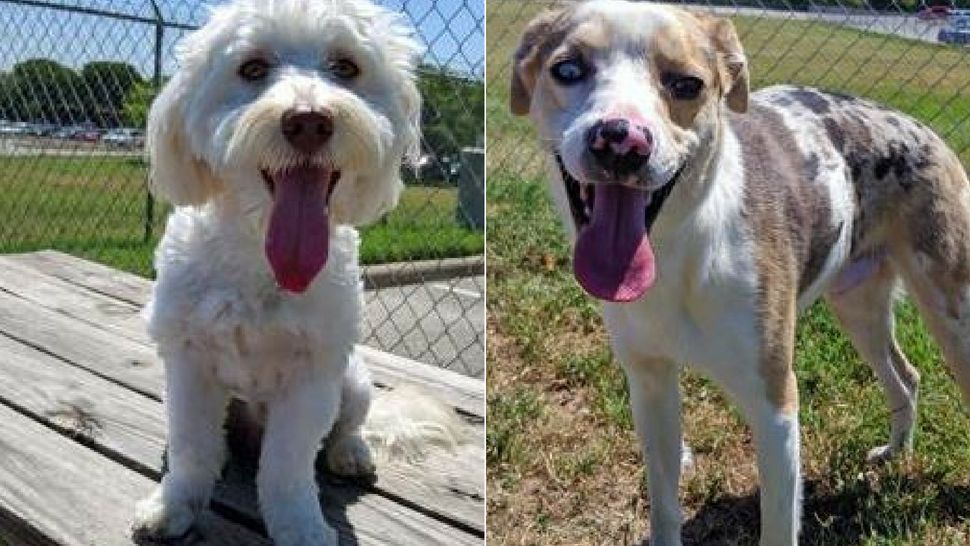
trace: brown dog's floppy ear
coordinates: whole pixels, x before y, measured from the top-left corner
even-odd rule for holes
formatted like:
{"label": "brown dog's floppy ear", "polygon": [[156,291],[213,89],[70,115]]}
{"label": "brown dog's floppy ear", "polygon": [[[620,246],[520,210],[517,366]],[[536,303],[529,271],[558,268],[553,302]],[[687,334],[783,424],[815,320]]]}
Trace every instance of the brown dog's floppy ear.
{"label": "brown dog's floppy ear", "polygon": [[744,113],[748,108],[748,97],[750,89],[748,64],[744,51],[733,24],[729,19],[717,18],[709,18],[709,30],[711,38],[718,51],[719,65],[722,88],[728,107],[735,112]]}
{"label": "brown dog's floppy ear", "polygon": [[176,205],[201,205],[223,190],[223,183],[218,180],[204,161],[194,155],[187,141],[189,137],[184,126],[184,103],[188,86],[183,73],[178,73],[169,81],[152,104],[147,124],[146,142],[150,163],[150,189],[155,195]]}
{"label": "brown dog's floppy ear", "polygon": [[510,100],[510,109],[514,115],[527,115],[530,109],[532,93],[537,79],[538,64],[540,60],[539,52],[540,46],[548,36],[549,32],[553,25],[563,14],[564,10],[541,12],[526,27],[512,61],[512,70]]}

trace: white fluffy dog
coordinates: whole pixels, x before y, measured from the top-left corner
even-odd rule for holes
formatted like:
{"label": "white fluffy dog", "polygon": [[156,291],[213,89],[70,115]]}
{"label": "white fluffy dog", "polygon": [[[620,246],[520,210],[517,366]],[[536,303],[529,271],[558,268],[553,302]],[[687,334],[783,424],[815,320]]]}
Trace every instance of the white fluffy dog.
{"label": "white fluffy dog", "polygon": [[186,532],[207,503],[226,456],[223,426],[229,396],[237,396],[265,409],[265,429],[257,478],[259,500],[270,536],[280,545],[336,544],[336,534],[321,515],[314,476],[314,458],[324,437],[331,471],[348,475],[372,473],[375,467],[361,431],[370,407],[370,375],[354,351],[362,309],[357,233],[351,226],[371,221],[395,205],[402,186],[398,175],[402,160],[419,152],[420,97],[412,74],[421,49],[399,16],[364,0],[238,0],[214,9],[208,24],[182,41],[177,53],[181,67],[151,107],[148,131],[154,192],[177,205],[156,255],[158,278],[146,316],[167,372],[166,404],[169,423],[168,470],[155,494],[138,504],[134,534],[143,537],[174,537]]}

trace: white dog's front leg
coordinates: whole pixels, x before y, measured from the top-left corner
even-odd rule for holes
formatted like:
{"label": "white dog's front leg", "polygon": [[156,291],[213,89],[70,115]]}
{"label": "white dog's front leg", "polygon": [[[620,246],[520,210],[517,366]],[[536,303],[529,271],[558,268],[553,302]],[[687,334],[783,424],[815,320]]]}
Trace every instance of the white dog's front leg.
{"label": "white dog's front leg", "polygon": [[263,440],[257,483],[260,504],[269,534],[278,546],[337,546],[337,534],[324,520],[318,498],[318,489],[315,481],[314,462],[322,440],[330,431],[336,419],[340,403],[341,377],[317,377],[296,380],[270,403],[267,422]]}
{"label": "white dog's front leg", "polygon": [[652,546],[680,546],[682,519],[678,494],[681,467],[684,460],[681,421],[681,397],[678,378],[680,370],[675,363],[667,361],[652,361],[626,365],[634,423],[640,439],[648,467],[648,485],[650,500]]}
{"label": "white dog's front leg", "polygon": [[[756,443],[760,488],[761,526],[760,546],[796,546],[801,514],[800,448],[797,393],[794,374],[790,369],[769,383],[756,366],[741,366],[734,369],[733,373],[719,378],[737,404],[741,407],[752,429]],[[779,393],[783,389],[787,394],[781,398]],[[769,394],[769,387],[775,395],[774,400]]]}
{"label": "white dog's front leg", "polygon": [[160,537],[177,537],[186,533],[200,512],[208,505],[214,482],[220,473],[225,460],[224,422],[229,393],[207,370],[206,355],[186,350],[165,357],[166,379],[165,405],[168,418],[167,472],[155,492],[137,505],[134,526],[135,536]]}
{"label": "white dog's front leg", "polygon": [[760,545],[765,546],[796,546],[800,519],[801,488],[800,483],[800,449],[799,426],[797,412],[789,413],[781,411],[766,401],[762,408],[753,410],[758,413],[751,416],[758,452],[759,477],[761,492],[760,498],[762,530]]}

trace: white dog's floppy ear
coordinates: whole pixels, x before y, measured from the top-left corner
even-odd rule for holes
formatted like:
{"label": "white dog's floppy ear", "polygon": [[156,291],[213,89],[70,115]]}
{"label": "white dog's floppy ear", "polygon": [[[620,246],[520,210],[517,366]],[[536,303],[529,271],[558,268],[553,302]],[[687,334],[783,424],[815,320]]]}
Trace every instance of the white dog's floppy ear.
{"label": "white dog's floppy ear", "polygon": [[417,166],[421,155],[421,148],[422,98],[413,76],[405,78],[400,97],[406,124],[400,129],[398,137],[402,141],[403,161],[412,166]]}
{"label": "white dog's floppy ear", "polygon": [[542,45],[550,39],[549,35],[553,25],[563,17],[565,10],[547,11],[539,14],[529,23],[524,31],[519,45],[513,57],[510,96],[510,109],[514,115],[526,115],[530,111],[532,94],[537,81]]}
{"label": "white dog's floppy ear", "polygon": [[153,103],[149,113],[146,135],[146,146],[149,152],[150,164],[150,188],[155,195],[176,205],[201,205],[223,189],[223,184],[214,175],[206,163],[192,152],[189,144],[184,121],[184,102],[187,98],[186,90],[188,86],[183,73],[177,73],[165,86]]}
{"label": "white dog's floppy ear", "polygon": [[747,110],[749,90],[750,86],[748,64],[742,45],[732,22],[728,19],[710,17],[707,22],[710,36],[719,53],[721,80],[722,88],[728,107],[735,112],[743,113]]}

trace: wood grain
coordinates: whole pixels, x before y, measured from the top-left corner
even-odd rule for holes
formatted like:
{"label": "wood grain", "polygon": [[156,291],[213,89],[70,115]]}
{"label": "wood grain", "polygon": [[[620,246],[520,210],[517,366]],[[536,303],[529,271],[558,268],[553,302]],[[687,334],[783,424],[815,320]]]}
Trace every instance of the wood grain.
{"label": "wood grain", "polygon": [[[126,546],[133,544],[129,534],[134,503],[148,494],[156,486],[150,479],[111,461],[1,404],[0,407],[0,507],[0,539],[13,545]],[[209,515],[202,526],[201,544],[228,546],[269,546],[269,541],[242,527],[217,516]]]}

